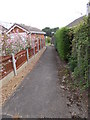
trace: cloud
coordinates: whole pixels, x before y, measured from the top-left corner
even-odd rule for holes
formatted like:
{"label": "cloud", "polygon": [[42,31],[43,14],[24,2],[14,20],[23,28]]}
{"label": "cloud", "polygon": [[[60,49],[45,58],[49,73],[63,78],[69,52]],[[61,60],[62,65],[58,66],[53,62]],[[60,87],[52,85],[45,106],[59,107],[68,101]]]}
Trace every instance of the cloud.
{"label": "cloud", "polygon": [[55,27],[59,26],[59,27],[63,26],[67,24],[78,17],[80,17],[82,12],[83,15],[86,14],[86,5],[88,1],[89,0],[1,0],[0,3],[1,4],[0,9],[0,16],[1,20],[8,22],[14,22],[27,24],[33,26],[40,28],[42,28],[46,26]]}

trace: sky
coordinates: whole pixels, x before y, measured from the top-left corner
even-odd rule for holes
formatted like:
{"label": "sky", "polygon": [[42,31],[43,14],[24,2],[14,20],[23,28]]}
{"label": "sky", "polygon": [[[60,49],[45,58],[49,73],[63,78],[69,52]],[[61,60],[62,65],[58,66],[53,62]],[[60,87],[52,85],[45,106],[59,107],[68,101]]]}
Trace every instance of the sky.
{"label": "sky", "polygon": [[86,14],[87,12],[87,4],[89,0],[0,0],[0,21],[8,22],[13,23],[21,23],[35,27],[42,29],[46,27],[55,28],[53,27],[58,27],[60,28],[65,26],[77,18],[81,16]]}

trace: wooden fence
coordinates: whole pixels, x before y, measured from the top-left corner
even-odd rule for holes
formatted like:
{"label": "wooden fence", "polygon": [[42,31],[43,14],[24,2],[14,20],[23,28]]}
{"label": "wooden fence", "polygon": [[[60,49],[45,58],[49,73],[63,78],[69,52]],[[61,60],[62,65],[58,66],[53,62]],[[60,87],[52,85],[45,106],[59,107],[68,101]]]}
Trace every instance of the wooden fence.
{"label": "wooden fence", "polygon": [[15,69],[16,66],[16,70],[22,66],[27,60],[28,62],[28,58],[29,59],[39,52],[39,50],[43,48],[45,45],[45,41],[43,40],[40,41],[40,40],[37,42],[36,42],[35,46],[31,48],[26,49],[28,50],[23,50],[19,52],[12,57],[13,56],[4,56],[0,57],[0,80],[6,76],[11,72],[14,71],[14,74],[16,72]]}
{"label": "wooden fence", "polygon": [[10,73],[12,71],[13,71],[12,57],[10,56],[5,56],[7,57],[2,57],[0,60],[0,80]]}

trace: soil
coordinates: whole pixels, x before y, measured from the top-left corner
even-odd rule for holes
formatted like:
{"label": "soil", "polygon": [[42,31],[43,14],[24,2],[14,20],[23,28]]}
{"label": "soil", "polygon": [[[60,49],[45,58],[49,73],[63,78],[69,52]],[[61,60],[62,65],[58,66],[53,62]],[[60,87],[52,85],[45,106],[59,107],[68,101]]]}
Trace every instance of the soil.
{"label": "soil", "polygon": [[60,85],[60,86],[64,91],[65,97],[66,95],[68,100],[67,105],[72,116],[72,118],[88,118],[88,90],[81,91],[79,88],[74,88],[73,83],[73,78],[71,72],[67,66],[67,63],[66,63],[61,60],[60,59],[58,55],[57,56],[58,72],[59,79]]}

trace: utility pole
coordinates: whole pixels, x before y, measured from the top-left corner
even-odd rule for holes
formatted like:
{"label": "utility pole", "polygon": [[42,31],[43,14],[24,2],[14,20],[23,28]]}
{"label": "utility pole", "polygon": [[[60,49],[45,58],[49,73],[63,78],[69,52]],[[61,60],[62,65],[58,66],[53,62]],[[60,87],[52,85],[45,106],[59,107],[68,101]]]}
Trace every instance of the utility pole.
{"label": "utility pole", "polygon": [[30,34],[30,46],[31,44],[31,32]]}

